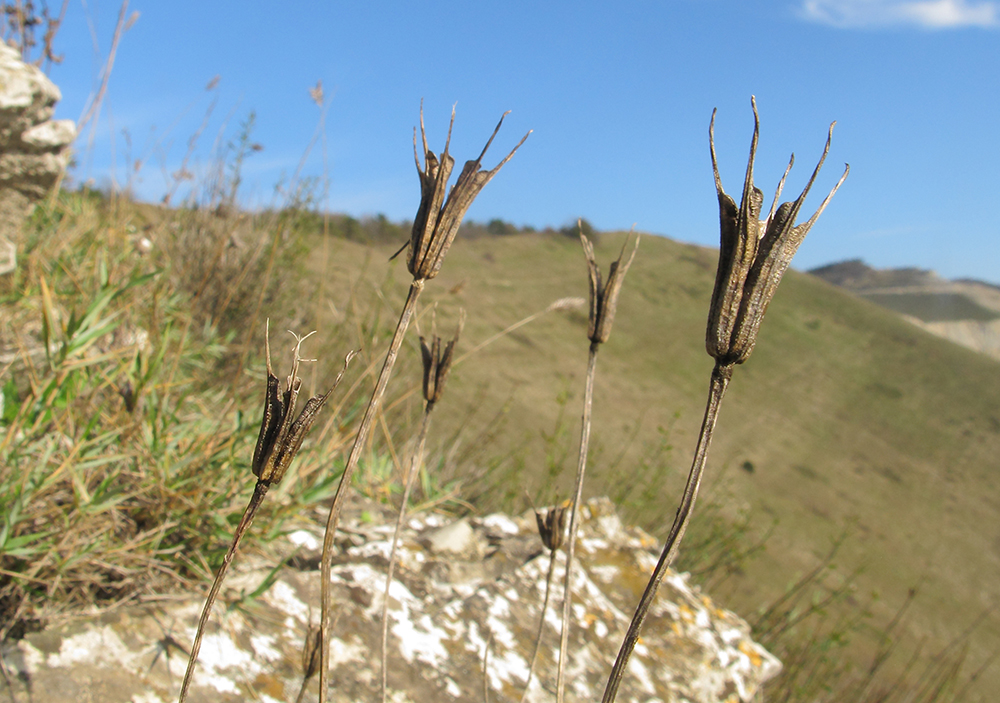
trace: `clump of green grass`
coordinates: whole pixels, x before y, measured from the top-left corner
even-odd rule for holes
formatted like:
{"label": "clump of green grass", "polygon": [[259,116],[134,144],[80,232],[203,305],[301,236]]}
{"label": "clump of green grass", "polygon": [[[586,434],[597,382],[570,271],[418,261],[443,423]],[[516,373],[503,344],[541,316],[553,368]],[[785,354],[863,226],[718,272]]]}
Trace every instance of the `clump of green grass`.
{"label": "clump of green grass", "polygon": [[[2,281],[4,329],[3,408],[0,429],[0,634],[16,633],[58,613],[91,603],[113,604],[180,588],[194,589],[220,563],[238,516],[258,419],[237,410],[249,403],[247,380],[233,368],[243,355],[243,339],[219,321],[227,312],[199,301],[198,284],[223,274],[203,272],[194,283],[170,257],[172,220],[143,231],[141,211],[126,201],[64,191],[50,206],[39,208],[31,222],[20,270]],[[302,508],[326,496],[330,480],[316,457],[297,466],[298,480],[261,516],[270,536]],[[319,440],[330,457],[344,441],[340,426],[328,426]],[[157,247],[148,252],[139,241],[144,236],[153,238]],[[252,289],[257,285],[247,280],[230,284]]]}

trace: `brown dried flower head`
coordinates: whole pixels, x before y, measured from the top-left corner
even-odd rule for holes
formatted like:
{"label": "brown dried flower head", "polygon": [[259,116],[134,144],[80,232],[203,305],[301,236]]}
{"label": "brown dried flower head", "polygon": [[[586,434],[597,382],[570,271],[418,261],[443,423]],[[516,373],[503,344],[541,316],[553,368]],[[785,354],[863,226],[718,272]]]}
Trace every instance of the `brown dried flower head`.
{"label": "brown dried flower head", "polygon": [[269,484],[277,484],[283,477],[319,412],[342,377],[342,371],[332,388],[326,393],[309,399],[298,417],[294,419],[294,412],[302,382],[297,374],[301,358],[299,354],[301,343],[314,333],[296,338],[292,368],[287,378],[285,392],[279,395],[279,381],[272,369],[269,344],[269,324],[265,340],[267,371],[267,387],[261,426],[252,461],[252,471],[259,481]]}
{"label": "brown dried flower head", "polygon": [[831,124],[823,154],[802,193],[796,200],[776,205],[794,160],[794,154],[778,185],[770,211],[764,220],[760,219],[764,193],[753,184],[753,169],[759,131],[759,120],[755,99],[751,97],[755,126],[740,206],[724,192],[719,174],[714,144],[714,110],[710,126],[710,149],[720,209],[721,240],[719,264],[709,317],[706,341],[707,352],[723,366],[741,363],[748,358],[753,349],[762,319],[779,283],[799,245],[848,175],[848,164],[840,179],[807,222],[795,226],[795,219],[828,154],[835,122]]}
{"label": "brown dried flower head", "polygon": [[460,320],[453,339],[445,344],[442,352],[440,337],[434,334],[431,335],[431,341],[429,345],[424,337],[420,336],[423,364],[423,392],[425,400],[430,406],[438,401],[443,393],[444,386],[453,361],[454,349],[464,326],[464,313]]}
{"label": "brown dried flower head", "polygon": [[564,542],[571,501],[566,499],[562,504],[540,511],[534,510],[538,530],[544,546],[553,551],[559,549]]}
{"label": "brown dried flower head", "polygon": [[601,273],[596,261],[593,246],[580,227],[580,237],[588,264],[590,289],[590,303],[588,337],[594,344],[605,343],[609,337],[613,323],[620,291],[626,274],[635,256],[640,238],[636,235],[634,247],[628,260],[622,263],[628,239],[624,243],[618,259],[610,264],[607,282],[602,284]]}
{"label": "brown dried flower head", "polygon": [[478,159],[466,162],[455,184],[445,198],[445,192],[455,161],[448,151],[455,114],[453,107],[445,149],[438,158],[428,147],[421,105],[420,128],[425,165],[421,167],[417,151],[416,130],[414,130],[414,155],[421,186],[421,201],[413,224],[408,261],[408,268],[415,279],[431,279],[436,276],[461,224],[463,217],[480,191],[507,162],[530,135],[530,130],[507,156],[492,171],[480,170],[481,162],[509,111],[504,113]]}

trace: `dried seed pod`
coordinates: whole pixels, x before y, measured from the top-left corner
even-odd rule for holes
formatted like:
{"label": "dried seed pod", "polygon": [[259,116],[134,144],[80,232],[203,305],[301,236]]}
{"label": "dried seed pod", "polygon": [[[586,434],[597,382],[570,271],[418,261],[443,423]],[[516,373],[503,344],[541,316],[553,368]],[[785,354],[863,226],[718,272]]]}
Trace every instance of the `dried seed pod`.
{"label": "dried seed pod", "polygon": [[461,317],[453,339],[446,344],[442,353],[441,348],[441,339],[436,335],[431,336],[430,346],[422,335],[420,338],[423,364],[423,394],[426,402],[431,405],[437,402],[443,393],[444,386],[453,361],[454,349],[463,328],[465,319],[463,313]]}
{"label": "dried seed pod", "polygon": [[[297,374],[300,360],[299,351],[302,342],[313,333],[297,339],[291,371],[286,381],[286,390],[280,396],[278,379],[272,370],[270,354],[268,329],[265,342],[267,371],[267,386],[260,430],[252,461],[252,471],[259,481],[269,484],[277,484],[283,477],[319,412],[342,377],[343,370],[327,393],[309,399],[299,416],[293,419],[296,405],[302,382]],[[349,363],[352,353],[344,364]]]}
{"label": "dried seed pod", "polygon": [[764,220],[759,220],[764,194],[753,184],[753,170],[759,132],[759,120],[755,99],[751,97],[755,126],[741,200],[738,209],[733,198],[724,192],[719,174],[714,144],[714,110],[710,126],[710,150],[719,203],[721,239],[719,264],[708,321],[706,344],[707,352],[724,366],[745,362],[753,349],[762,319],[781,279],[801,242],[850,172],[847,164],[843,175],[808,221],[796,227],[795,219],[828,154],[835,122],[831,124],[823,153],[810,179],[801,194],[795,201],[777,204],[786,179],[794,161],[794,154],[778,185],[770,211]]}
{"label": "dried seed pod", "polygon": [[480,169],[481,162],[509,111],[504,113],[479,157],[466,162],[455,184],[445,197],[448,182],[455,163],[448,151],[455,113],[453,108],[445,148],[439,158],[428,148],[421,105],[420,128],[425,164],[421,167],[417,151],[416,130],[414,130],[414,155],[421,186],[421,200],[414,222],[409,246],[408,269],[415,279],[430,279],[436,276],[461,224],[463,217],[478,194],[530,135],[530,131],[496,167],[488,171]]}
{"label": "dried seed pod", "polygon": [[597,264],[592,244],[584,234],[581,226],[579,235],[588,264],[590,300],[588,338],[595,344],[605,343],[609,337],[613,323],[620,291],[626,274],[635,256],[640,238],[636,235],[634,247],[628,260],[622,265],[628,238],[624,243],[618,259],[610,264],[607,282],[602,284],[600,270]]}
{"label": "dried seed pod", "polygon": [[559,549],[565,540],[567,521],[571,500],[566,500],[562,504],[540,511],[534,510],[537,525],[540,536],[545,547],[553,551]]}

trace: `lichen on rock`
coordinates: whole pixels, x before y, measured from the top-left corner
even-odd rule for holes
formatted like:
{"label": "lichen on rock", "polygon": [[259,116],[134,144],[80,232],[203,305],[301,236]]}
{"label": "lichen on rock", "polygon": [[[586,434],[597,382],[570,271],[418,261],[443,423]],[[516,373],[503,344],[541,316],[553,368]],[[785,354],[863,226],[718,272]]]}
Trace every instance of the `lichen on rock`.
{"label": "lichen on rock", "polygon": [[[486,675],[492,702],[519,701],[524,686],[543,599],[548,558],[539,544],[532,514],[462,519],[462,550],[434,549],[433,537],[453,523],[436,513],[412,516],[402,537],[399,565],[389,595],[389,686],[395,701],[482,701],[484,654],[490,646]],[[142,703],[174,700],[186,658],[180,648],[189,646],[201,603],[198,593],[188,598],[117,610],[33,634],[6,648],[4,655],[20,686],[31,690],[33,703],[51,703],[64,700]],[[713,703],[751,700],[764,682],[781,670],[779,661],[751,639],[747,622],[715,604],[682,574],[669,573],[651,613],[618,699],[624,702]],[[291,534],[286,547],[290,564],[264,594],[214,619],[202,647],[202,665],[194,680],[191,701],[244,701],[252,694],[262,701],[294,700],[301,678],[299,662],[305,625],[319,617],[318,527],[306,525]],[[598,699],[635,602],[655,561],[656,540],[638,528],[623,526],[608,499],[593,499],[585,506],[574,583],[567,700],[588,701]],[[392,516],[388,510],[371,504],[349,506],[332,574],[338,611],[331,648],[331,701],[377,700],[379,696],[379,625]],[[559,633],[560,590],[556,590],[547,610],[539,659],[527,700],[540,702],[552,700]],[[228,583],[230,603],[253,590],[268,576],[269,563],[247,558]],[[566,556],[559,551],[556,564],[556,584]]]}

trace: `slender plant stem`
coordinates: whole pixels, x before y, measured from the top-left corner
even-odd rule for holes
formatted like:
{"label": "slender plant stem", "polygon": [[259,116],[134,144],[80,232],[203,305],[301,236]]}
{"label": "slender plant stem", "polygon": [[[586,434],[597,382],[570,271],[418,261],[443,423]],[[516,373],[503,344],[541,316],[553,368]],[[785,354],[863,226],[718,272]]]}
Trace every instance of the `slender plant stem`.
{"label": "slender plant stem", "polygon": [[705,413],[693,462],[678,510],[660,557],[637,607],[611,673],[602,701],[606,703],[613,703],[632,652],[639,637],[640,630],[663,576],[677,554],[681,540],[687,528],[698,493],[720,406],[732,375],[733,365],[721,365],[717,363],[712,372],[709,394]]}
{"label": "slender plant stem", "polygon": [[592,341],[589,350],[588,368],[586,377],[579,457],[571,514],[568,540],[566,548],[567,558],[564,587],[560,644],[557,674],[557,703],[563,703],[565,691],[565,671],[568,654],[568,644],[572,595],[571,581],[576,537],[579,525],[579,508],[582,500],[583,486],[587,460],[591,425],[593,390],[599,342]]}
{"label": "slender plant stem", "polygon": [[381,619],[381,639],[380,644],[382,699],[384,703],[387,695],[387,648],[388,608],[390,588],[395,567],[399,536],[402,528],[411,491],[423,460],[426,438],[431,412],[434,407],[434,403],[428,402],[425,408],[416,446],[410,462],[410,469],[406,479],[401,505],[397,518],[388,564]]}
{"label": "slender plant stem", "polygon": [[488,664],[490,648],[493,642],[494,636],[491,630],[486,643],[483,660],[483,703],[489,703],[489,689]]}
{"label": "slender plant stem", "polygon": [[268,482],[258,481],[255,486],[253,494],[235,531],[233,541],[223,560],[212,586],[200,617],[194,640],[191,649],[178,701],[184,703],[192,680],[203,636],[212,608],[220,590],[229,567],[237,551],[240,542],[249,528],[256,513],[262,503],[270,485]]}
{"label": "slender plant stem", "polygon": [[300,687],[299,693],[296,698],[296,703],[302,703],[303,699],[304,699],[307,688],[308,683],[308,679],[304,679]]}
{"label": "slender plant stem", "polygon": [[529,690],[539,650],[545,622],[545,617],[550,597],[551,584],[553,579],[555,562],[556,550],[550,550],[549,566],[547,574],[543,604],[540,613],[538,630],[536,635],[532,657],[530,663],[524,691],[521,698],[521,703],[525,701]]}
{"label": "slender plant stem", "polygon": [[425,279],[414,279],[411,286],[372,396],[364,415],[345,467],[329,513],[324,539],[321,564],[321,657],[319,673],[319,703],[326,703],[328,691],[329,661],[329,641],[331,633],[332,595],[330,582],[334,539],[344,501],[359,459],[382,399],[404,336],[414,312],[417,300],[424,287]]}

